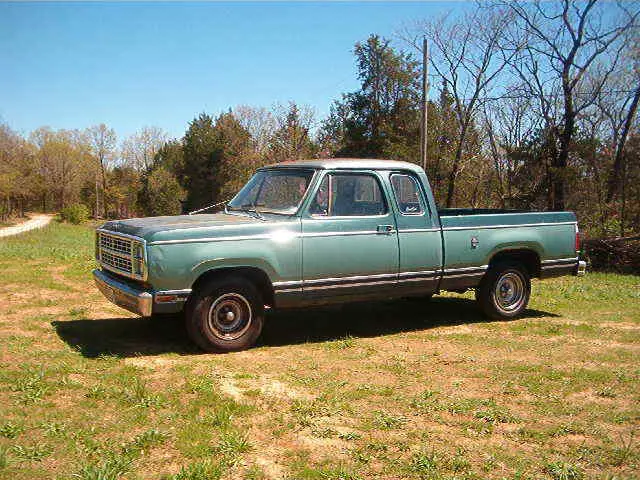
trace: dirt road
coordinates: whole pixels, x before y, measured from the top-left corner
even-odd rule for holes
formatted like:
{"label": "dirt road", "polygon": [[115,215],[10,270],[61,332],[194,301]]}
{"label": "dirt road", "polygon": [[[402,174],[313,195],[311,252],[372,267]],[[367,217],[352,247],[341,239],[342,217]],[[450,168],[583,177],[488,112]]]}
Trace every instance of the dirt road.
{"label": "dirt road", "polygon": [[50,222],[53,217],[52,215],[41,214],[37,214],[30,217],[30,219],[26,221],[19,224],[4,228],[0,228],[0,238],[14,235],[35,229],[44,227]]}

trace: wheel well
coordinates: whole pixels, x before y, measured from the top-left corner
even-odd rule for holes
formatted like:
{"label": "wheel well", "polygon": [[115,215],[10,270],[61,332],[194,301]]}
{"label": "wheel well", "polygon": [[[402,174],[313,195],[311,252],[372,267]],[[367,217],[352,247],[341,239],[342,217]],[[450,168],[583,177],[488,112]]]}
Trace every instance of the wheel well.
{"label": "wheel well", "polygon": [[195,291],[198,287],[204,283],[224,276],[233,275],[237,275],[245,278],[253,283],[262,294],[265,304],[270,306],[274,306],[274,293],[272,284],[267,274],[261,269],[253,267],[228,267],[209,270],[199,276],[192,286],[192,291]]}
{"label": "wheel well", "polygon": [[540,277],[540,257],[535,251],[528,249],[514,249],[512,250],[506,250],[496,253],[491,259],[489,263],[489,267],[501,262],[510,261],[516,261],[522,264],[526,267],[530,277]]}

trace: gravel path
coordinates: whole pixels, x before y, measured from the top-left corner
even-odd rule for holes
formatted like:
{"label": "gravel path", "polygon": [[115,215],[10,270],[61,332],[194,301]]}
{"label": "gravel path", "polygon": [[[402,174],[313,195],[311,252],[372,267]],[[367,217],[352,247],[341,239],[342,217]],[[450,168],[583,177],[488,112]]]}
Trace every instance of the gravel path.
{"label": "gravel path", "polygon": [[0,238],[18,234],[31,230],[44,227],[50,222],[53,217],[52,215],[36,214],[26,221],[17,225],[12,226],[3,228],[0,228]]}

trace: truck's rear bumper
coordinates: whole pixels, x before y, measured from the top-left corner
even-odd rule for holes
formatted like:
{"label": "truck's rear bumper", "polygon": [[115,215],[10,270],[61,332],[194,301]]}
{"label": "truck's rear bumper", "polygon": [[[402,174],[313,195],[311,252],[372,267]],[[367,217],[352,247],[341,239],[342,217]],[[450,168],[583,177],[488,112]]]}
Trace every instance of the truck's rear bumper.
{"label": "truck's rear bumper", "polygon": [[95,269],[93,273],[94,280],[98,288],[109,301],[125,309],[142,316],[151,316],[153,307],[153,297],[152,293],[141,289],[137,289],[99,270]]}
{"label": "truck's rear bumper", "polygon": [[549,278],[568,275],[583,276],[586,271],[586,262],[578,259],[579,258],[563,258],[561,259],[557,259],[543,260],[541,263],[541,273],[540,278]]}

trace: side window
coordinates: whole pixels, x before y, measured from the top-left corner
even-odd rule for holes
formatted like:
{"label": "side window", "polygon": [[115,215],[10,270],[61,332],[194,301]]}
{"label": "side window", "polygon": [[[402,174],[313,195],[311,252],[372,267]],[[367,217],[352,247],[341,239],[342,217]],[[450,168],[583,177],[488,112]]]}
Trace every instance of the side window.
{"label": "side window", "polygon": [[419,215],[424,213],[419,187],[415,178],[409,175],[403,174],[393,174],[391,177],[391,182],[394,194],[401,214],[408,215]]}
{"label": "side window", "polygon": [[311,215],[330,216],[366,216],[381,215],[387,213],[387,206],[379,182],[374,176],[366,174],[328,174],[323,180],[310,207]]}

